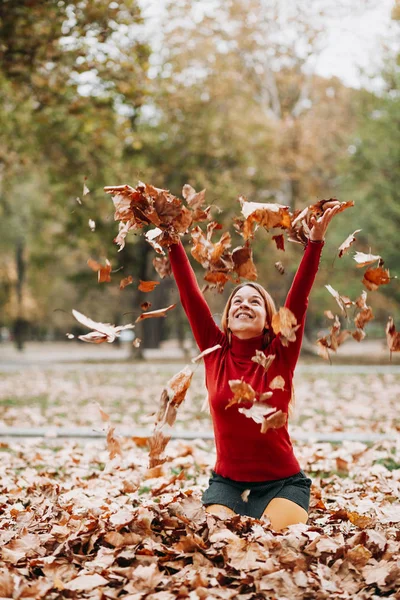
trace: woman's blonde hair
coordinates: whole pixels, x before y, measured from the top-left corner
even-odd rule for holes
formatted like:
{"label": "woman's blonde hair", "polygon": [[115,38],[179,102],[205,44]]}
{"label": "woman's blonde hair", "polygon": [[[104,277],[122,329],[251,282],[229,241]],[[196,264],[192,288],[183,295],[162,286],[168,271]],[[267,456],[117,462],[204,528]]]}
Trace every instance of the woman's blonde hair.
{"label": "woman's blonde hair", "polygon": [[221,328],[230,341],[230,331],[228,325],[228,316],[232,301],[233,298],[240,289],[246,286],[252,287],[260,294],[264,301],[267,317],[267,322],[268,326],[264,332],[263,348],[267,347],[275,336],[273,332],[271,324],[273,315],[277,313],[276,307],[274,301],[268,292],[260,284],[253,282],[244,282],[236,287],[231,293],[225,306],[221,319]]}

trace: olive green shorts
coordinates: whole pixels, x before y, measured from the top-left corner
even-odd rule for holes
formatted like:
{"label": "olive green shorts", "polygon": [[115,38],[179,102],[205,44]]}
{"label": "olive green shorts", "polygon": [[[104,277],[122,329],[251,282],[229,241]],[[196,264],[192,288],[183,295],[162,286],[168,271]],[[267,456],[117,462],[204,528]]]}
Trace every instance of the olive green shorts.
{"label": "olive green shorts", "polygon": [[[265,509],[273,498],[283,498],[294,502],[308,512],[309,506],[311,481],[302,470],[298,474],[282,479],[262,482],[243,482],[235,481],[217,474],[213,470],[209,482],[209,486],[202,495],[202,501],[204,505],[219,504],[226,506],[238,514],[260,519]],[[243,494],[246,490],[250,490],[248,494]]]}

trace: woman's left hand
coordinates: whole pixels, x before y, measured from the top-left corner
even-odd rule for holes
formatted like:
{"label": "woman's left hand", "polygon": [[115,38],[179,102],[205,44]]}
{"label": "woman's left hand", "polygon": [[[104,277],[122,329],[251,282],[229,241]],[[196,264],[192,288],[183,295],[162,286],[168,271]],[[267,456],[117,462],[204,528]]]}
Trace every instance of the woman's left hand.
{"label": "woman's left hand", "polygon": [[339,202],[332,203],[332,205],[324,211],[323,215],[317,219],[313,214],[310,220],[310,234],[309,239],[312,241],[324,241],[326,231],[328,226],[334,215],[338,213],[342,204],[338,201]]}

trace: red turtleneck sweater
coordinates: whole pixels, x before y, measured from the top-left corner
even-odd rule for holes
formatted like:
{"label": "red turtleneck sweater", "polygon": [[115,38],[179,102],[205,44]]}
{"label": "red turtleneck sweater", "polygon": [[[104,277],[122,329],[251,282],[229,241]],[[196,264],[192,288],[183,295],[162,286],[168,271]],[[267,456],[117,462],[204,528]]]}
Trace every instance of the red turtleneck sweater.
{"label": "red turtleneck sweater", "polygon": [[266,355],[274,354],[275,358],[267,372],[251,359],[262,346],[262,335],[248,340],[242,340],[233,335],[230,346],[226,336],[215,323],[209,308],[200,290],[194,273],[182,244],[172,245],[169,253],[172,267],[183,307],[187,315],[196,341],[201,351],[218,344],[222,347],[204,357],[207,387],[214,430],[217,458],[214,469],[216,473],[237,481],[266,481],[288,477],[300,472],[300,466],[294,454],[287,426],[261,433],[261,426],[238,411],[239,406],[249,407],[249,403],[237,404],[225,409],[233,395],[228,381],[242,378],[258,393],[269,391],[269,383],[279,374],[285,381],[285,390],[276,390],[267,403],[287,413],[291,397],[293,375],[300,351],[308,299],[318,268],[323,243],[310,241],[307,246],[284,305],[293,312],[301,326],[296,333],[296,341],[283,346],[279,335],[263,350]]}

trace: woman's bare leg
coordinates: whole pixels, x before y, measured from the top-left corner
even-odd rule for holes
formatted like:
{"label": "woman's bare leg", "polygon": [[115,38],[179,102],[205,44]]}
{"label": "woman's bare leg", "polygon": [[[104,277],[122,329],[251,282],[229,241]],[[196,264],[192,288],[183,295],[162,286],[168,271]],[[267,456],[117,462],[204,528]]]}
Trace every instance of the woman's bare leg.
{"label": "woman's bare leg", "polygon": [[223,505],[217,504],[211,504],[213,505],[208,505],[205,509],[208,513],[218,517],[222,519],[226,519],[231,518],[237,514],[234,511],[227,507]]}
{"label": "woman's bare leg", "polygon": [[290,525],[301,523],[307,523],[308,517],[308,513],[301,507],[295,503],[287,499],[281,498],[273,498],[264,511],[262,517],[267,516],[271,522],[271,526],[276,532]]}

